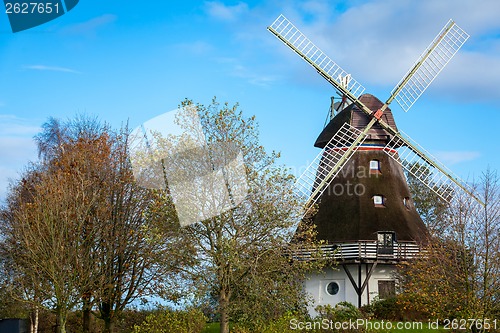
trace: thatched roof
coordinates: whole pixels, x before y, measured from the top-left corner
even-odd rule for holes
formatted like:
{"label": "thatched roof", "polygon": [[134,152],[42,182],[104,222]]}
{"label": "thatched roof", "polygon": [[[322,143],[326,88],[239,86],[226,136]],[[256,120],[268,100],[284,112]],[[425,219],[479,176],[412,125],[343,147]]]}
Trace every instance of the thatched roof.
{"label": "thatched roof", "polygon": [[[401,167],[390,157],[382,151],[366,150],[358,150],[341,172],[330,185],[321,198],[318,212],[313,221],[317,225],[318,239],[326,240],[330,243],[336,242],[362,240],[377,240],[377,231],[394,231],[398,240],[405,241],[422,240],[427,238],[428,232],[422,220],[414,207],[409,189]],[[378,160],[381,166],[379,174],[370,174],[369,167],[370,160]],[[385,207],[376,207],[373,200],[374,195],[383,195]],[[410,198],[405,206],[405,198]]]}
{"label": "thatched roof", "polygon": [[[428,232],[422,220],[415,209],[402,167],[381,149],[391,135],[376,124],[369,132],[368,144],[359,148],[326,190],[320,199],[318,211],[313,220],[317,226],[318,238],[332,243],[348,241],[369,240],[377,240],[377,231],[395,231],[396,239],[402,241],[424,241],[428,236]],[[334,117],[321,133],[316,141],[315,146],[323,148],[337,130],[346,122],[362,131],[371,118],[352,104]],[[361,102],[374,112],[384,104],[372,95],[366,94],[360,97]],[[397,130],[391,110],[387,108],[383,115],[383,120]],[[380,172],[370,173],[370,163],[373,159],[380,163]],[[373,196],[384,196],[383,208],[374,204]]]}

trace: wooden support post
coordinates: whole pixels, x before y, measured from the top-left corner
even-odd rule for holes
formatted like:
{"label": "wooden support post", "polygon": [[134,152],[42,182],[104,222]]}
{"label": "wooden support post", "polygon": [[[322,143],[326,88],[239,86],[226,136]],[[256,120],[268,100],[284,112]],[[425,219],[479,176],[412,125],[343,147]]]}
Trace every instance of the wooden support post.
{"label": "wooden support post", "polygon": [[362,264],[360,261],[358,264],[358,282],[355,281],[349,269],[346,264],[341,264],[348,277],[352,285],[355,290],[358,297],[358,308],[362,306],[362,294],[364,290],[368,287],[369,280],[372,274],[378,263],[376,260],[368,269],[368,262],[366,265],[366,275],[364,281],[362,278]]}

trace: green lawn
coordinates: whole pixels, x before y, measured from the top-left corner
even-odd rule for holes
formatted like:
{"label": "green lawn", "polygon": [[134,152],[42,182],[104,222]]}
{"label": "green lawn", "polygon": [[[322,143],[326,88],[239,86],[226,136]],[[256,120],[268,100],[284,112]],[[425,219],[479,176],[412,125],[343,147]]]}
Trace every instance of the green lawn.
{"label": "green lawn", "polygon": [[207,324],[203,332],[204,333],[218,333],[220,328],[219,323],[210,323],[208,324]]}
{"label": "green lawn", "polygon": [[[443,328],[437,329],[429,329],[427,325],[427,323],[424,323],[422,329],[400,329],[400,330],[393,328],[395,329],[389,330],[373,330],[373,332],[377,332],[382,333],[388,332],[411,333],[440,333],[451,332],[448,330],[444,330]],[[219,331],[219,323],[210,323],[208,324],[207,324],[203,332],[204,333],[218,333]],[[396,326],[395,322],[394,324],[394,328]],[[296,331],[299,332],[301,331]],[[306,332],[308,331],[303,331]]]}

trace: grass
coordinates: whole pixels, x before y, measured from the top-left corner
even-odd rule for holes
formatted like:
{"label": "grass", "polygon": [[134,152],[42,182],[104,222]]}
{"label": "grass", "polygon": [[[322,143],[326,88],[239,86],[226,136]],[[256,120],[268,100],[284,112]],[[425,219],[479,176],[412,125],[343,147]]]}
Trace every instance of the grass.
{"label": "grass", "polygon": [[220,327],[219,323],[208,323],[205,327],[205,328],[202,333],[218,333],[220,329]]}
{"label": "grass", "polygon": [[[383,333],[387,332],[406,333],[440,333],[451,332],[448,330],[444,330],[443,328],[435,329],[429,329],[427,323],[423,323],[423,328],[421,329],[406,329],[378,330],[373,330],[370,332],[376,332]],[[220,327],[219,323],[211,323],[207,324],[203,332],[201,333],[218,333],[220,328]],[[396,326],[396,323],[393,323],[394,327]]]}
{"label": "grass", "polygon": [[444,330],[442,327],[437,329],[429,328],[427,325],[427,323],[423,323],[423,327],[421,328],[412,328],[400,329],[394,328],[389,330],[387,329],[373,330],[369,332],[388,333],[396,332],[399,333],[440,333],[449,332],[449,330]]}

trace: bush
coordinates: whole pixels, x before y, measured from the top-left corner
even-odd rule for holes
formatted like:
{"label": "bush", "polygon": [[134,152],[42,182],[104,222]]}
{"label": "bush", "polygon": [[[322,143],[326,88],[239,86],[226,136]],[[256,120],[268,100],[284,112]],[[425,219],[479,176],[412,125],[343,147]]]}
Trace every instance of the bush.
{"label": "bush", "polygon": [[[318,321],[327,320],[331,323],[342,323],[351,321],[355,321],[360,318],[363,318],[363,314],[361,312],[357,307],[352,304],[348,302],[341,302],[332,307],[331,305],[327,305],[317,306],[315,309],[319,314],[316,320]],[[363,332],[365,331],[364,327],[358,327],[357,326],[358,330],[354,330],[349,328],[343,329],[338,329],[333,328],[330,330],[325,330],[321,332]]]}
{"label": "bush", "polygon": [[196,309],[191,309],[180,311],[176,311],[168,309],[163,309],[155,313],[149,314],[141,324],[134,327],[134,333],[169,333],[173,332],[180,333],[202,333],[206,323],[206,318],[200,310]]}
{"label": "bush", "polygon": [[326,319],[330,320],[334,322],[342,322],[351,320],[355,320],[363,317],[363,316],[359,309],[352,304],[348,302],[340,302],[333,307],[330,305],[323,305],[317,306],[315,310],[319,313],[319,317],[322,319]]}
{"label": "bush", "polygon": [[412,304],[412,300],[406,299],[404,294],[400,294],[395,297],[384,299],[376,299],[369,305],[362,306],[362,311],[366,317],[380,320],[399,321],[423,321],[429,318],[422,312],[407,305]]}
{"label": "bush", "polygon": [[397,300],[394,296],[393,298],[389,298],[375,301],[370,305],[371,312],[373,313],[374,318],[378,319],[389,320],[393,321],[402,320],[402,316],[401,314],[400,307],[397,302]]}
{"label": "bush", "polygon": [[[307,322],[312,325],[314,324],[314,321],[309,321],[306,317],[296,313],[292,312],[287,312],[280,317],[276,319],[272,320],[267,323],[262,323],[255,325],[250,326],[246,323],[237,323],[232,327],[231,333],[294,333],[298,331],[298,329],[292,325],[293,320],[295,320],[297,325],[298,322],[305,323]],[[316,333],[325,332],[320,329],[304,329],[310,333]],[[300,328],[299,331],[303,331]]]}

